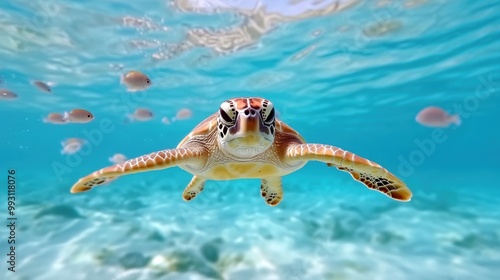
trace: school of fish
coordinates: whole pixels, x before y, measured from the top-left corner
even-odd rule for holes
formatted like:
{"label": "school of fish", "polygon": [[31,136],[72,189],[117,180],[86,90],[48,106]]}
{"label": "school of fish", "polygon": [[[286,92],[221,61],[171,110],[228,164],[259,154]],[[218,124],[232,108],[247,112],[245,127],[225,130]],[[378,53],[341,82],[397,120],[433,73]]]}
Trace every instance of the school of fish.
{"label": "school of fish", "polygon": [[[436,106],[429,106],[424,108],[416,114],[415,118],[416,122],[425,127],[435,127],[444,128],[453,125],[457,126],[461,125],[461,117],[457,114],[452,115],[444,109]],[[42,122],[56,125],[77,124],[83,124],[88,123],[94,120],[94,116],[90,111],[80,108],[75,108],[61,113],[57,112],[52,112],[42,118]],[[145,74],[139,71],[132,70],[120,75],[120,84],[124,86],[127,92],[132,94],[139,91],[144,91],[150,88],[153,84],[151,79]],[[146,107],[140,107],[125,116],[124,123],[141,122],[146,122],[152,120],[156,115]],[[70,155],[79,151],[87,142],[85,139],[74,138],[70,138],[61,142],[62,147],[61,154],[66,155]],[[170,117],[164,116],[160,119],[162,124],[169,125],[177,121],[189,119],[193,116],[193,112],[187,108],[177,110],[176,114]],[[32,80],[31,84],[44,93],[51,94],[54,83],[37,80]],[[12,101],[17,99],[18,95],[12,91],[5,88],[0,88],[0,101]],[[117,153],[107,159],[111,162],[116,163],[125,162],[126,158],[123,154]]]}
{"label": "school of fish", "polygon": [[[86,109],[80,108],[75,108],[62,112],[50,112],[40,120],[44,123],[57,125],[78,124],[84,124],[92,122],[95,118],[93,113]],[[151,87],[152,83],[151,79],[145,74],[139,71],[133,70],[120,75],[120,82],[125,88],[128,93],[134,93],[140,91],[144,91]],[[82,147],[88,143],[87,140],[79,138],[69,138],[61,141],[62,150],[61,148],[61,155],[71,155],[77,153]],[[144,122],[149,121],[154,118],[155,114],[147,108],[140,107],[135,109],[132,113],[126,115],[123,123],[136,122]],[[193,114],[191,110],[186,108],[181,108],[174,116],[170,117],[165,116],[161,119],[161,123],[168,125],[175,121],[184,120],[191,118]],[[29,82],[40,91],[46,94],[52,94],[55,83],[39,80],[33,80]],[[18,94],[6,88],[0,88],[0,101],[13,101],[18,99]],[[127,157],[120,153],[117,153],[107,159],[113,163],[120,163],[126,161]],[[2,79],[0,84],[4,84]]]}

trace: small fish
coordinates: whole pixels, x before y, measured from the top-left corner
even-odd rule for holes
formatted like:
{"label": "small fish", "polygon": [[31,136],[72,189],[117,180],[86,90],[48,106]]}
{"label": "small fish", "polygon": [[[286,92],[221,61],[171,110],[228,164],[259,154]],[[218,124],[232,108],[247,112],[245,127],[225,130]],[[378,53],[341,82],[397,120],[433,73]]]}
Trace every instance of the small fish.
{"label": "small fish", "polygon": [[120,82],[127,87],[128,92],[133,92],[145,90],[151,86],[152,82],[148,76],[138,71],[131,71],[124,75],[122,74]]}
{"label": "small fish", "polygon": [[5,89],[0,89],[0,100],[12,100],[17,98],[19,96],[13,92],[9,90]]}
{"label": "small fish", "polygon": [[161,121],[163,124],[168,125],[171,123],[169,119],[167,117],[163,117]]}
{"label": "small fish", "polygon": [[154,115],[153,114],[149,109],[143,108],[137,108],[133,113],[128,115],[129,120],[132,121],[147,121],[153,118]]}
{"label": "small fish", "polygon": [[85,139],[75,138],[70,138],[61,142],[63,149],[61,150],[61,154],[65,155],[70,155],[78,152],[87,142]]}
{"label": "small fish", "polygon": [[425,108],[418,113],[416,117],[416,121],[422,125],[430,127],[447,127],[451,124],[460,125],[462,120],[458,114],[453,115],[449,115],[446,111],[438,107],[431,106]]}
{"label": "small fish", "polygon": [[51,93],[52,92],[51,85],[53,84],[49,83],[44,83],[46,82],[35,80],[37,81],[32,81],[32,84],[42,91],[47,93]]}
{"label": "small fish", "polygon": [[179,110],[176,115],[176,116],[172,118],[172,122],[179,120],[183,120],[191,118],[193,114],[191,110],[189,109],[184,108],[184,109]]}
{"label": "small fish", "polygon": [[67,122],[67,121],[62,114],[56,113],[50,113],[47,117],[43,119],[43,122],[47,123],[58,124],[66,124]]}
{"label": "small fish", "polygon": [[94,118],[93,114],[90,112],[86,110],[82,109],[75,109],[69,112],[64,112],[64,116],[63,119],[68,122],[77,123],[87,123],[93,120]]}
{"label": "small fish", "polygon": [[61,143],[61,145],[65,146],[66,145],[74,143],[84,144],[88,141],[87,140],[80,138],[68,138],[64,140]]}
{"label": "small fish", "polygon": [[127,157],[125,155],[118,153],[116,154],[115,154],[111,157],[108,158],[109,161],[115,164],[117,164],[125,162],[127,159]]}

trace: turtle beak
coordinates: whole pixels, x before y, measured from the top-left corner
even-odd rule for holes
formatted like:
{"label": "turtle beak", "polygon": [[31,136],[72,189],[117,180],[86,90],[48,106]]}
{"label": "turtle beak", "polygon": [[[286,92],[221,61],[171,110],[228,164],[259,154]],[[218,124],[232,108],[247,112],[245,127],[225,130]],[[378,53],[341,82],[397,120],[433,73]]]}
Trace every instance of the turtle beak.
{"label": "turtle beak", "polygon": [[261,126],[261,122],[260,115],[256,111],[250,110],[244,114],[240,114],[237,119],[236,125],[230,129],[230,133],[236,137],[237,141],[231,144],[236,145],[253,146],[261,144],[262,139],[262,134],[260,130]]}
{"label": "turtle beak", "polygon": [[245,135],[251,135],[255,134],[259,132],[260,124],[260,119],[259,115],[255,114],[256,115],[245,116],[241,118],[240,119],[240,132]]}
{"label": "turtle beak", "polygon": [[259,115],[255,114],[256,115],[245,116],[240,119],[240,132],[243,136],[240,142],[245,145],[250,146],[254,146],[259,144],[261,140],[259,128],[260,128],[260,119]]}

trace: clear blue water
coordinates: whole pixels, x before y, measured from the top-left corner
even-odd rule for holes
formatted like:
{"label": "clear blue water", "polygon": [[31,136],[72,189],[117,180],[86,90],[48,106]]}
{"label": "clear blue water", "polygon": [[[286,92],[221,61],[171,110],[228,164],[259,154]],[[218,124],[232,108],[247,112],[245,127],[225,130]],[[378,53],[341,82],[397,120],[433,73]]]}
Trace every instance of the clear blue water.
{"label": "clear blue water", "polygon": [[[256,1],[89,1],[79,4],[74,1],[53,0],[47,1],[7,0],[0,3],[0,87],[17,93],[17,100],[0,100],[0,171],[7,182],[7,169],[16,169],[16,188],[16,272],[7,271],[8,228],[1,226],[1,279],[415,279],[496,279],[500,271],[499,125],[500,85],[500,1],[339,1],[301,2],[264,0],[256,10]],[[108,158],[119,152],[130,158],[173,147],[202,120],[215,111],[223,100],[242,96],[259,96],[273,101],[281,119],[301,133],[307,141],[335,145],[377,162],[406,182],[414,194],[411,202],[399,202],[369,190],[346,174],[314,161],[283,179],[284,199],[277,207],[268,207],[259,195],[259,180],[209,181],[202,195],[187,204],[180,195],[192,176],[178,168],[130,175],[88,193],[70,194],[69,189],[79,178],[110,164]],[[439,130],[419,125],[414,118],[421,109],[433,105],[461,115],[462,124]],[[42,122],[47,113],[66,111],[82,107],[92,112],[96,118],[88,124],[56,125]],[[146,73],[154,83],[146,92],[130,93],[120,83],[120,74],[133,69]],[[61,141],[73,137],[84,138],[89,142],[73,156],[61,155]],[[150,108],[155,117],[147,122],[125,122],[126,116],[139,107]],[[193,111],[192,118],[165,125],[161,117],[172,117],[183,107]],[[44,93],[30,83],[34,80],[53,82],[52,93]],[[1,193],[1,217],[7,224],[7,190]],[[101,125],[110,120],[111,130],[101,134]],[[442,134],[438,141],[432,139],[436,132]]]}

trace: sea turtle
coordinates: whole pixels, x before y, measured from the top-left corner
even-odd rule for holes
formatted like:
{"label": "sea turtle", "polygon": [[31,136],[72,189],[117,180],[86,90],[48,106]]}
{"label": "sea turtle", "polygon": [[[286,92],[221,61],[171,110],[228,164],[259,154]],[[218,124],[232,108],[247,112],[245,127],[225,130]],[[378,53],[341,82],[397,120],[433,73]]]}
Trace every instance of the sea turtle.
{"label": "sea turtle", "polygon": [[206,180],[230,180],[242,178],[261,178],[261,195],[269,206],[277,206],[283,198],[282,177],[301,168],[310,160],[321,161],[351,174],[353,178],[373,190],[377,190],[396,200],[410,201],[412,194],[408,187],[398,178],[376,163],[363,158],[352,153],[330,145],[307,143],[297,132],[275,116],[274,106],[269,100],[262,98],[233,98],[223,102],[217,111],[203,121],[173,149],[158,151],[98,170],[79,180],[71,189],[71,193],[78,193],[106,183],[120,176],[140,172],[170,168],[176,166],[194,175],[182,195],[184,200],[189,201],[202,191]]}

